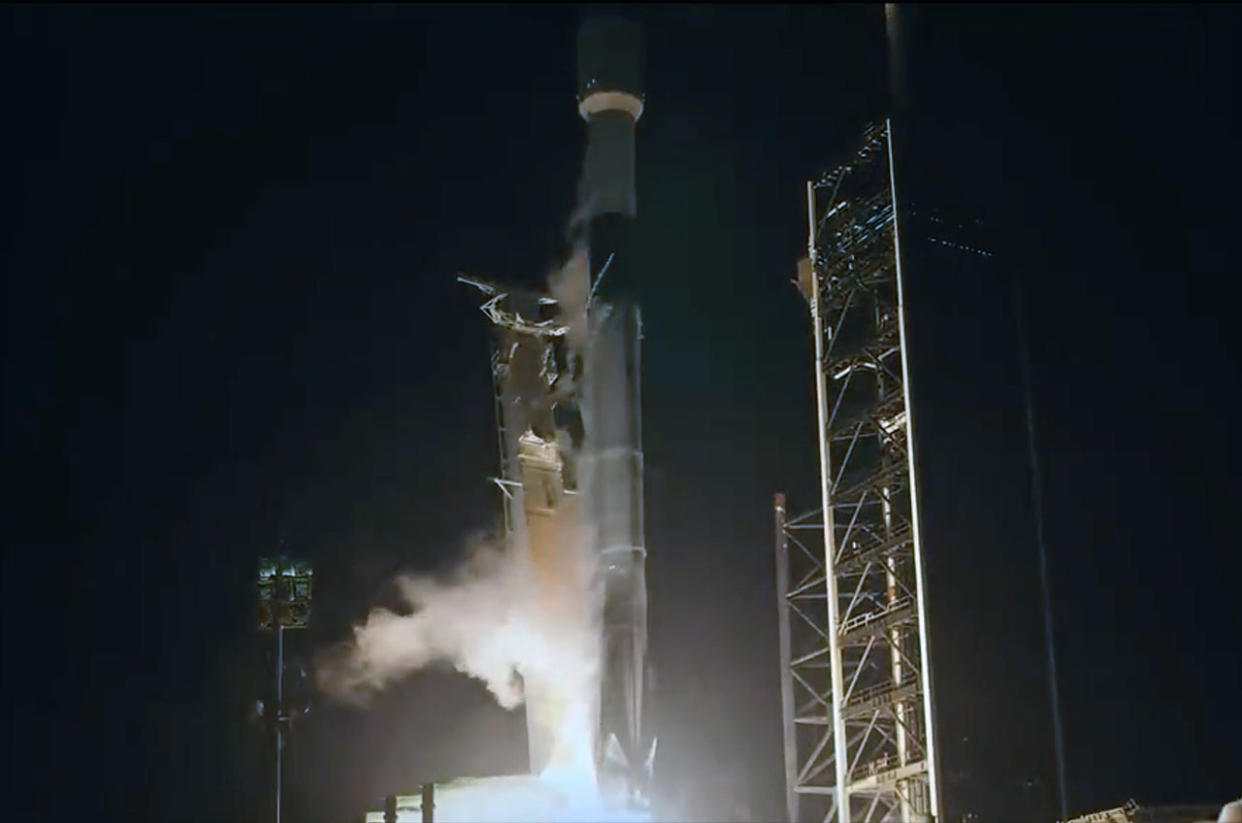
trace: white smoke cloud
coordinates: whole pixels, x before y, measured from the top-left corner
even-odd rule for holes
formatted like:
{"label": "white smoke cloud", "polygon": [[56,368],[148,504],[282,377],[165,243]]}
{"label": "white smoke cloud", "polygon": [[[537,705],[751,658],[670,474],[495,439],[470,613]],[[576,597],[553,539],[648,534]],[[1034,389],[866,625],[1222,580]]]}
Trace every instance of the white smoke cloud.
{"label": "white smoke cloud", "polygon": [[447,580],[408,575],[397,578],[397,588],[410,613],[401,615],[387,608],[374,608],[363,622],[354,627],[352,641],[322,655],[316,673],[321,691],[343,702],[361,704],[374,693],[419,670],[437,664],[449,664],[461,673],[482,680],[500,705],[511,710],[524,703],[527,687],[538,711],[530,732],[550,735],[542,776],[549,785],[574,796],[595,796],[594,754],[600,663],[599,596],[596,588],[594,559],[586,532],[574,518],[576,506],[568,505],[557,542],[556,586],[540,580],[527,552],[480,541],[473,543],[463,565]]}
{"label": "white smoke cloud", "polygon": [[509,709],[521,704],[522,692],[518,676],[529,627],[530,578],[511,553],[481,540],[469,547],[466,561],[449,580],[403,575],[395,583],[410,614],[400,614],[385,608],[374,608],[364,622],[354,627],[352,642],[321,655],[317,672],[318,685],[328,695],[347,702],[358,702],[413,672],[438,663],[449,663],[461,672],[482,680],[501,705]]}
{"label": "white smoke cloud", "polygon": [[[353,641],[321,654],[316,674],[321,691],[341,701],[357,703],[417,670],[446,662],[460,672],[483,681],[501,706],[511,709],[523,703],[523,681],[560,684],[557,689],[589,694],[598,686],[599,620],[589,525],[577,521],[578,506],[566,505],[561,513],[556,551],[559,571],[567,576],[550,591],[546,583],[541,590],[531,565],[529,547],[477,540],[468,545],[464,563],[446,580],[405,574],[395,582],[409,614],[399,614],[387,608],[374,608],[364,622],[353,628]],[[589,249],[579,242],[564,265],[548,274],[549,293],[558,301],[558,318],[569,327],[568,342],[572,353],[581,354],[587,345],[587,307],[589,299]],[[563,455],[572,460],[570,438],[563,433],[556,439]],[[575,723],[588,723],[579,706]],[[572,390],[572,386],[557,386],[558,393]]]}
{"label": "white smoke cloud", "polygon": [[511,710],[523,702],[522,678],[566,684],[594,680],[596,670],[596,616],[589,607],[590,599],[572,596],[589,588],[589,569],[581,565],[565,570],[579,580],[565,580],[567,597],[547,597],[536,590],[529,564],[515,552],[479,541],[471,547],[467,560],[448,581],[408,574],[397,579],[396,586],[410,614],[402,614],[380,607],[373,609],[365,620],[353,629],[353,641],[321,654],[316,673],[321,691],[341,701],[358,703],[411,673],[436,664],[450,664],[459,672],[483,681],[500,705]]}
{"label": "white smoke cloud", "polygon": [[[482,680],[500,705],[510,710],[528,702],[527,726],[532,738],[532,759],[540,758],[538,782],[592,810],[572,819],[605,820],[595,773],[602,649],[602,597],[594,547],[594,524],[586,521],[582,496],[565,496],[559,506],[553,538],[544,530],[536,548],[514,534],[509,542],[473,542],[461,567],[447,579],[406,575],[396,581],[408,615],[377,607],[353,631],[353,640],[321,656],[316,674],[322,692],[343,701],[355,703],[417,671],[436,664],[449,664],[461,673]],[[592,276],[586,224],[594,208],[584,193],[569,225],[570,258],[547,277],[548,294],[557,301],[558,322],[567,326],[568,355],[579,365],[550,386],[540,378],[521,385],[544,386],[548,407],[573,395],[587,362]],[[560,456],[585,475],[568,432],[555,432]],[[585,476],[578,476],[579,488],[590,486]],[[541,812],[529,819],[551,819]],[[517,381],[534,375],[513,375]]]}

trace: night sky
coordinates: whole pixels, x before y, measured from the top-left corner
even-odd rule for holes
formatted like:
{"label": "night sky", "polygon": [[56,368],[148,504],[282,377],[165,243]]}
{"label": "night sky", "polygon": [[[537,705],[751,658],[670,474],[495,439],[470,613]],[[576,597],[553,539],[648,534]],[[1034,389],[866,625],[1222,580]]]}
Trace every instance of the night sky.
{"label": "night sky", "polygon": [[[6,7],[0,12],[9,213],[5,235],[3,682],[6,695],[5,817],[173,821],[266,820],[269,740],[247,713],[268,686],[252,601],[256,557],[284,549],[316,563],[315,625],[291,641],[295,661],[343,638],[372,605],[391,601],[395,573],[451,569],[468,536],[498,527],[487,324],[456,272],[534,285],[562,258],[584,141],[576,106],[573,7]],[[938,702],[950,819],[970,810],[993,822],[1052,819],[1055,785],[1013,291],[1025,293],[1073,811],[1139,802],[1224,802],[1242,791],[1242,614],[1238,607],[1239,439],[1232,436],[1240,387],[1233,252],[1239,209],[1238,10],[1232,7],[919,7],[908,19],[907,199],[980,217],[995,255],[991,268],[911,266],[910,321]],[[796,511],[816,505],[812,350],[806,306],[789,282],[806,242],[802,182],[839,158],[887,107],[884,26],[878,6],[645,8],[647,109],[638,129],[638,268],[646,328],[644,396],[651,640],[661,796],[701,819],[777,820],[783,806],[770,495],[784,489]],[[523,768],[522,716],[493,706],[482,685],[445,671],[417,675],[361,712],[318,702],[294,727],[289,797],[295,821],[343,821],[422,781]]]}

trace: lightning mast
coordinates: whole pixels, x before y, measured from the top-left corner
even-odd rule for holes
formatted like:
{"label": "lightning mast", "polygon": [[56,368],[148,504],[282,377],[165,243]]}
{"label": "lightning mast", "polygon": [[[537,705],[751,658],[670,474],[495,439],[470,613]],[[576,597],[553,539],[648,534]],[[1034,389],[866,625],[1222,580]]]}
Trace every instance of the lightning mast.
{"label": "lightning mast", "polygon": [[938,820],[940,802],[914,437],[890,120],[869,126],[854,156],[807,184],[808,255],[799,262],[797,284],[809,306],[813,330],[820,467],[820,509],[788,518],[783,494],[776,497],[775,513],[787,805],[790,821],[812,819],[848,823],[887,821],[910,823]]}

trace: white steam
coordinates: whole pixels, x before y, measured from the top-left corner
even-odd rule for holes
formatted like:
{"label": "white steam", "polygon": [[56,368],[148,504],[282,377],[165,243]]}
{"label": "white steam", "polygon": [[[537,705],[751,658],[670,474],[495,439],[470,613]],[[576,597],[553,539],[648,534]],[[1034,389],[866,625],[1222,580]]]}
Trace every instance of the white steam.
{"label": "white steam", "polygon": [[[376,607],[353,631],[353,640],[323,655],[316,670],[320,689],[341,701],[357,702],[418,670],[443,663],[484,682],[499,704],[510,710],[527,702],[527,723],[542,782],[570,796],[596,795],[594,760],[601,650],[600,605],[590,524],[581,522],[578,496],[563,496],[553,518],[528,516],[511,541],[499,544],[477,541],[469,547],[465,563],[447,579],[405,575],[395,582],[407,613]],[[582,357],[588,338],[589,254],[584,244],[576,244],[571,258],[548,278],[549,293],[558,301],[560,322],[567,326],[570,355]],[[562,458],[572,459],[569,436],[561,431],[556,438]],[[572,391],[572,386],[557,386],[557,393]]]}
{"label": "white steam", "polygon": [[481,541],[472,547],[466,562],[448,582],[406,575],[395,581],[410,614],[399,614],[385,608],[374,608],[363,623],[354,627],[353,642],[322,657],[317,673],[321,689],[337,699],[356,702],[417,670],[439,663],[449,663],[461,672],[482,680],[501,705],[512,709],[521,703],[521,650],[528,648],[533,633],[529,623],[530,577],[511,553]]}
{"label": "white steam", "polygon": [[572,350],[580,353],[585,352],[588,340],[587,314],[591,287],[589,267],[589,249],[585,243],[578,241],[574,244],[572,255],[562,267],[552,272],[548,278],[549,295],[557,300],[559,317],[569,326],[568,341]]}

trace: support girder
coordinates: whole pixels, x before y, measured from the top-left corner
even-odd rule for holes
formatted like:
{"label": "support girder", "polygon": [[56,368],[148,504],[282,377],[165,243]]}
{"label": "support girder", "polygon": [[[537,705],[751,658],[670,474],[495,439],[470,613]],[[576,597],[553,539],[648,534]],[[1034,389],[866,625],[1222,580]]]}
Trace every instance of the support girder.
{"label": "support girder", "polygon": [[782,495],[778,520],[778,568],[784,576],[779,587],[782,619],[791,635],[782,648],[782,665],[792,686],[811,699],[799,705],[784,696],[787,794],[793,818],[843,823],[919,822],[934,814],[939,803],[921,559],[907,352],[902,300],[900,247],[889,123],[869,128],[856,155],[808,185],[808,257],[799,267],[799,285],[812,307],[822,506],[785,521]]}

